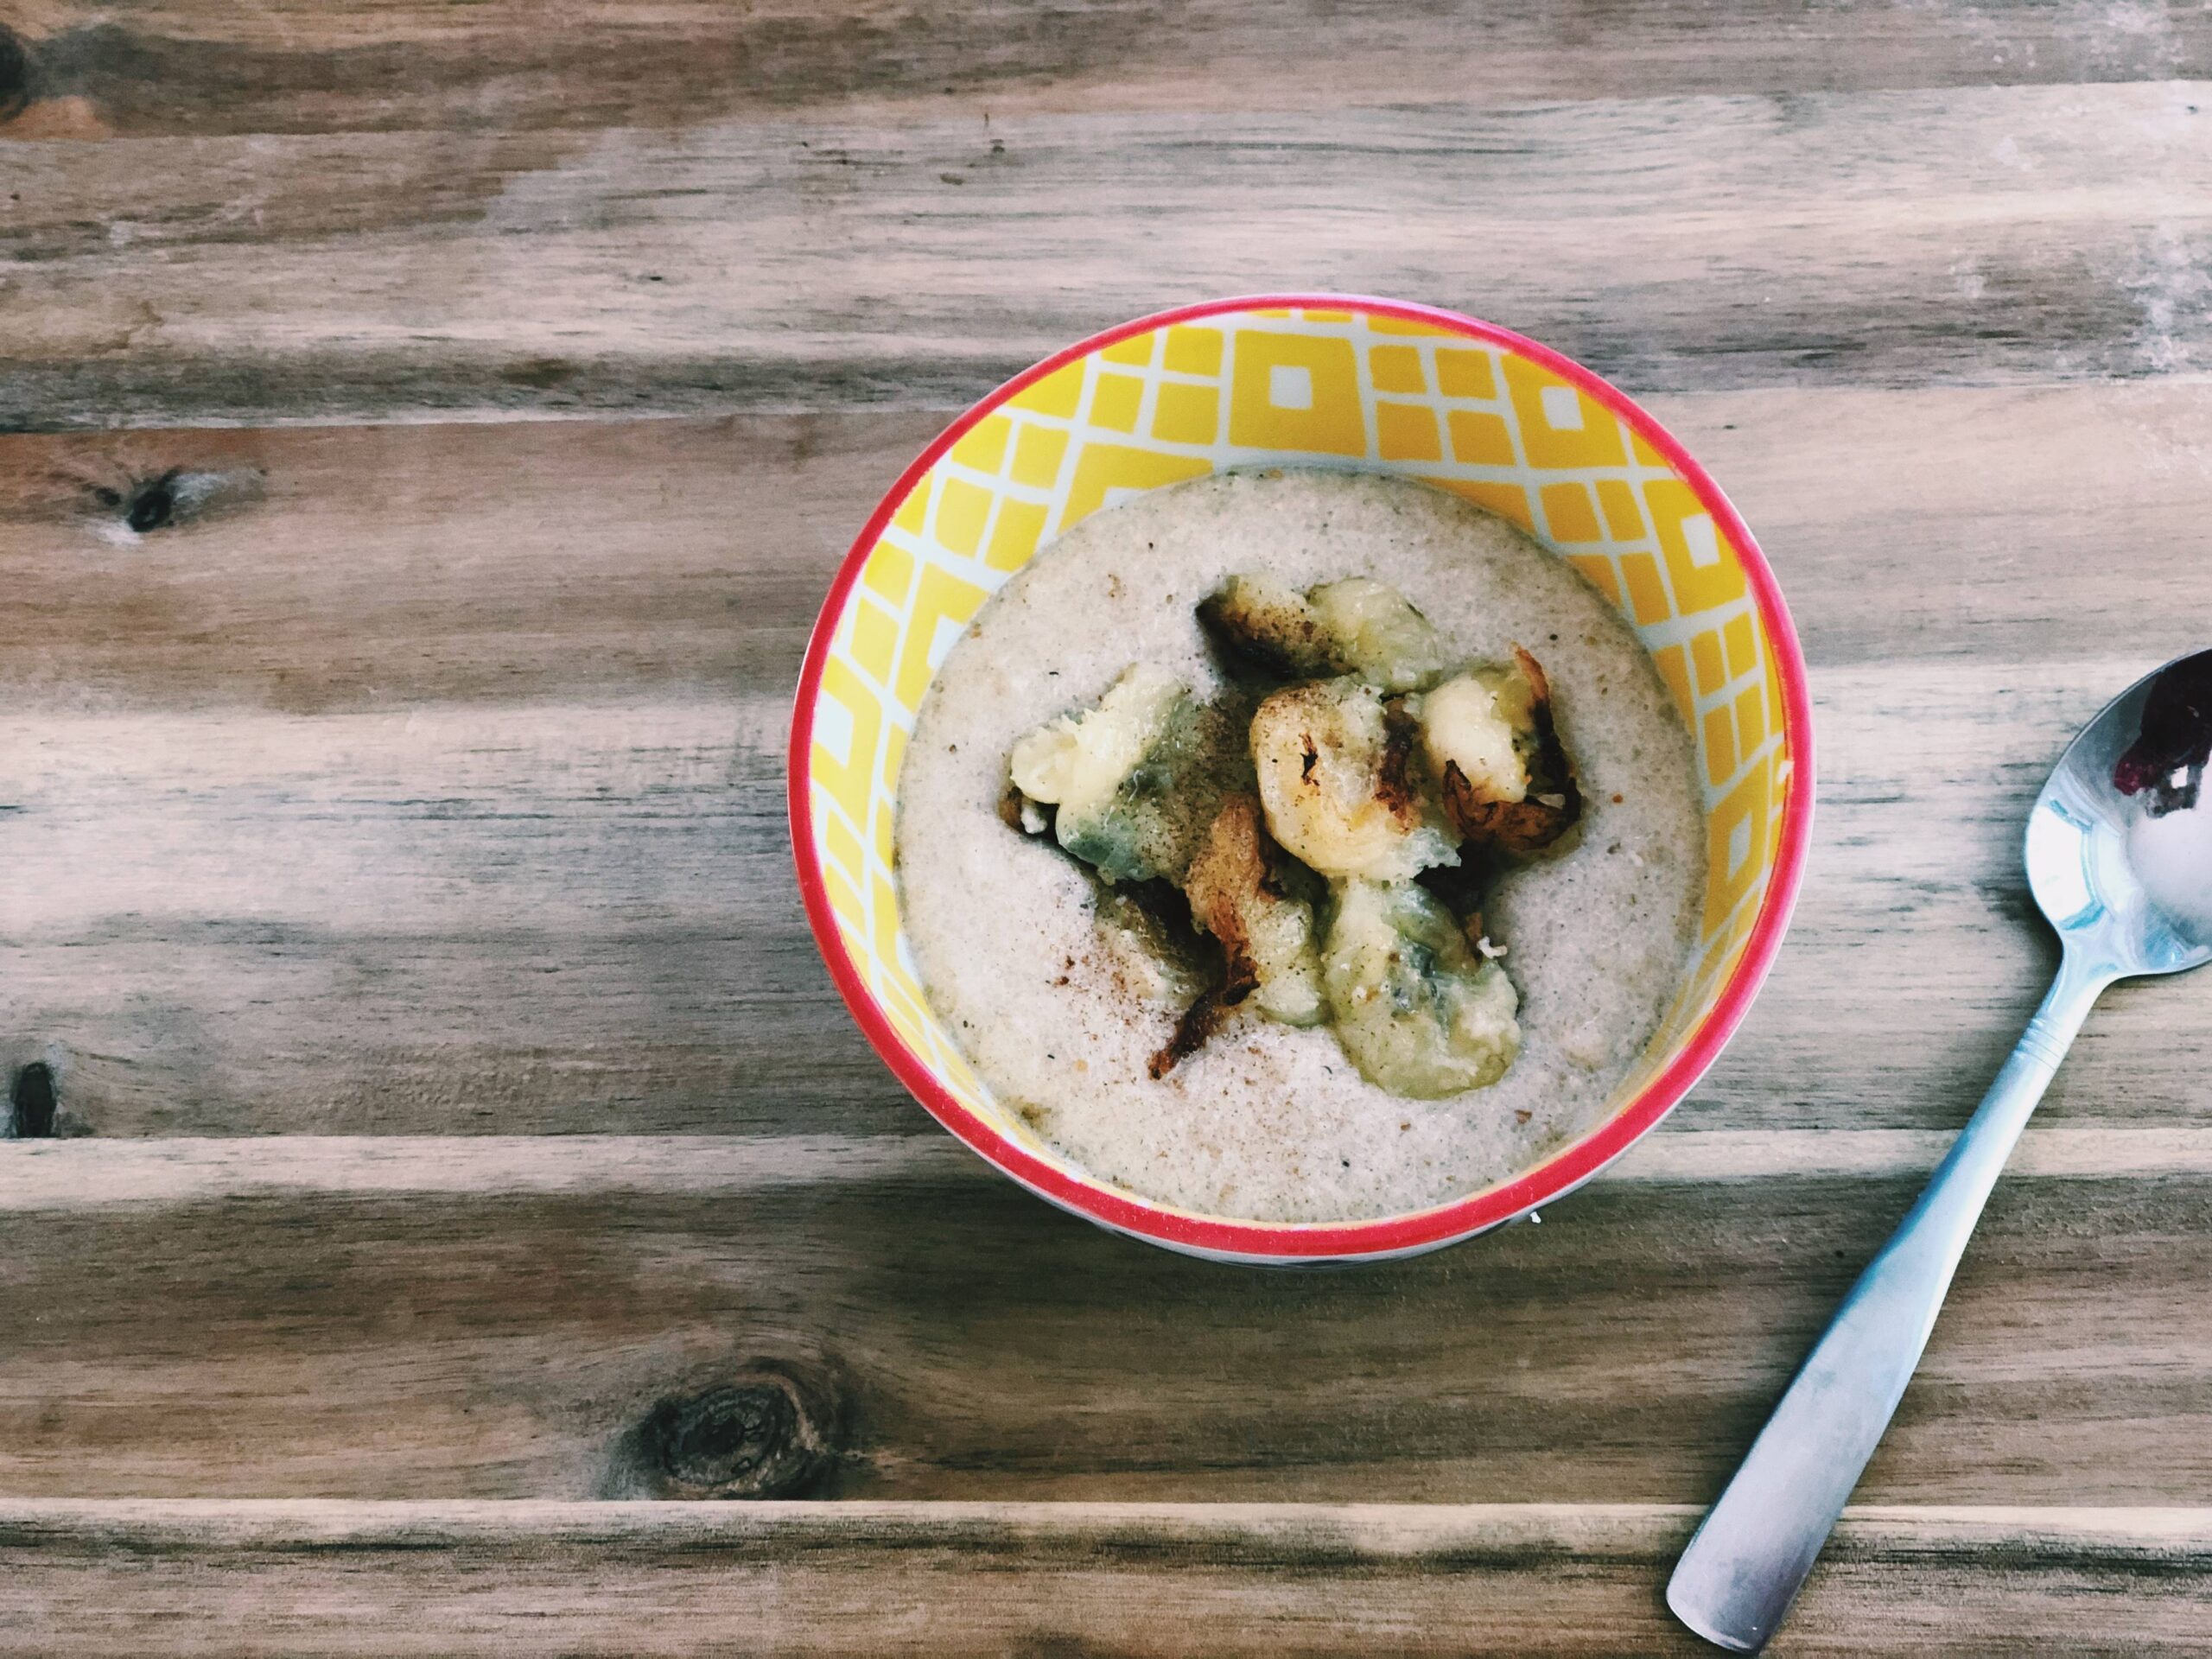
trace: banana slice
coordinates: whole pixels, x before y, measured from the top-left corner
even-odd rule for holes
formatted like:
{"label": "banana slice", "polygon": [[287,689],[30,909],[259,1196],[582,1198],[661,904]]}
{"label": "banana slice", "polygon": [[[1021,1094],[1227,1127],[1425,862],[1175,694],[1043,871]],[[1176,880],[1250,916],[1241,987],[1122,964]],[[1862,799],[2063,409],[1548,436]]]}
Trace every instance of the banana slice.
{"label": "banana slice", "polygon": [[1119,987],[1138,1001],[1166,1006],[1185,1007],[1214,981],[1200,938],[1181,914],[1184,900],[1171,885],[1161,883],[1099,884],[1091,898],[1096,933]]}
{"label": "banana slice", "polygon": [[1300,679],[1355,675],[1396,693],[1433,683],[1450,664],[1446,644],[1430,622],[1393,588],[1368,577],[1355,577],[1313,587],[1302,594],[1264,573],[1233,574],[1198,606],[1199,619],[1231,650],[1278,678]]}
{"label": "banana slice", "polygon": [[1227,791],[1250,783],[1235,718],[1220,706],[1197,703],[1183,683],[1156,665],[1140,663],[1125,671],[1093,709],[1060,716],[1018,740],[1009,755],[1009,778],[1019,798],[1012,820],[1032,835],[1049,826],[1062,849],[1096,868],[1108,883],[1164,878],[1179,883]]}
{"label": "banana slice", "polygon": [[1536,659],[1516,645],[1515,665],[1477,667],[1453,676],[1419,699],[1417,710],[1424,757],[1440,790],[1447,817],[1467,843],[1524,855],[1548,849],[1580,819],[1582,798],[1552,717],[1548,681]]}
{"label": "banana slice", "polygon": [[1184,887],[1196,923],[1221,943],[1227,959],[1226,983],[1249,986],[1251,1000],[1262,1014],[1294,1027],[1315,1025],[1325,1017],[1313,906],[1293,893],[1277,848],[1272,846],[1262,827],[1260,804],[1251,795],[1236,794],[1224,800],[1203,846],[1192,862]]}
{"label": "banana slice", "polygon": [[1501,967],[1473,951],[1446,909],[1418,886],[1353,880],[1338,889],[1324,955],[1324,985],[1339,1043],[1363,1077],[1392,1093],[1414,1098],[1441,1098],[1495,1084],[1518,1055],[1517,993]]}
{"label": "banana slice", "polygon": [[1459,862],[1452,839],[1412,773],[1418,729],[1409,715],[1386,702],[1376,687],[1345,677],[1287,688],[1265,698],[1252,718],[1249,741],[1268,830],[1292,855],[1325,877],[1402,881],[1429,867]]}

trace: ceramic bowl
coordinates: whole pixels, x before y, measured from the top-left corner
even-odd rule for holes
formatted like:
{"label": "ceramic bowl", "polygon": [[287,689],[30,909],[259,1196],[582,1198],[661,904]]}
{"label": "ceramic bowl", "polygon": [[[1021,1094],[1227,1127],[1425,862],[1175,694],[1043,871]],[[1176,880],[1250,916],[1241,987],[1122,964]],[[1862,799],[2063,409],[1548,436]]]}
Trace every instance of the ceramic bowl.
{"label": "ceramic bowl", "polygon": [[[1365,298],[1286,296],[1217,301],[1132,321],[1066,349],[1015,378],[960,416],[906,470],[868,518],[833,581],[806,653],[791,737],[790,811],[800,885],[815,937],[852,1014],[891,1069],[946,1128],[1026,1188],[1105,1227],[1185,1252],[1241,1263],[1370,1260],[1435,1249],[1526,1214],[1585,1181],[1653,1127],[1709,1066],[1743,1017],[1780,944],[1809,836],[1813,769],[1805,668],[1777,583],[1745,524],[1704,470],[1649,415],[1586,368],[1505,329],[1433,308]],[[1676,1001],[1597,1125],[1533,1168],[1446,1205],[1386,1218],[1332,1224],[1267,1224],[1192,1213],[1147,1200],[1086,1173],[997,1103],[930,1008],[903,933],[892,855],[900,765],[915,714],[939,664],[988,596],[1070,525],[1135,495],[1217,470],[1267,467],[1363,469],[1427,481],[1514,520],[1579,570],[1617,607],[1649,649],[1694,736],[1705,802],[1708,886],[1699,942]]]}

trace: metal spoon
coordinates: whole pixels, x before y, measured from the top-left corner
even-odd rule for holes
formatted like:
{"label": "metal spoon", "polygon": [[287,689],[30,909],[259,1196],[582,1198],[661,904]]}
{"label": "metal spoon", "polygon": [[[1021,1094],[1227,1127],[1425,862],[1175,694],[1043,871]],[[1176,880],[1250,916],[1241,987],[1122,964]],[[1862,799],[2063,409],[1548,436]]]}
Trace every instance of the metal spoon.
{"label": "metal spoon", "polygon": [[2033,897],[2063,942],[2056,981],[1986,1096],[1897,1230],[1859,1279],[1681,1557],[1666,1592],[1669,1607],[1693,1631],[1728,1649],[1756,1652],[1777,1629],[1883,1434],[1915,1370],[1966,1244],[2000,1170],[2097,995],[2117,978],[2178,972],[2212,960],[2212,789],[2203,788],[2208,747],[2212,749],[2212,651],[2171,662],[2111,702],[2067,748],[2034,805],[2025,835],[2025,864]]}

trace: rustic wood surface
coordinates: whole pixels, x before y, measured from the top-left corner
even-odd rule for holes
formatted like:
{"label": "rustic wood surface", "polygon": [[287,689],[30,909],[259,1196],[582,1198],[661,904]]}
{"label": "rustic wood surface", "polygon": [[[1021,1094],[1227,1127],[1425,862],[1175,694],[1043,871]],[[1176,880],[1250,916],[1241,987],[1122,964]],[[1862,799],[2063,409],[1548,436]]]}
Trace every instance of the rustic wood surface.
{"label": "rustic wood surface", "polygon": [[[159,1626],[166,1651],[211,1655],[440,1655],[472,1638],[515,1655],[695,1654],[718,1631],[728,1652],[822,1654],[1211,1655],[1711,1653],[1669,1619],[1653,1589],[1688,1535],[1697,1511],[1673,1505],[934,1503],[764,1504],[163,1503],[0,1502],[0,1564],[49,1618],[71,1621],[78,1652],[135,1657],[147,1650],[149,1605],[194,1611]],[[1904,1653],[1943,1658],[2027,1651],[2019,1634],[2032,1627],[2047,1654],[2134,1656],[2157,1646],[2201,1651],[2210,1510],[1864,1508],[1847,1516],[1828,1549],[1820,1596],[1800,1609],[1789,1637],[1797,1654]],[[19,1643],[0,1624],[0,1652],[50,1652]],[[118,1559],[128,1560],[129,1592],[117,1596]]]}
{"label": "rustic wood surface", "polygon": [[[2054,959],[2018,873],[2020,818],[2066,735],[2145,666],[2207,641],[2212,459],[2212,10],[2149,0],[1795,7],[1776,0],[1440,10],[1373,3],[810,4],[0,3],[0,1652],[1282,1654],[1688,1652],[1658,1599],[1669,1563],[1836,1296],[1889,1228],[2007,1049]],[[885,484],[959,404],[1069,337],[1214,292],[1323,284],[1454,304],[1536,334],[1640,395],[1714,469],[1768,547],[1808,649],[1822,742],[1815,863],[1787,950],[1744,1031],[1694,1096],[1616,1172],[1526,1225],[1421,1262],[1325,1275],[1233,1273],[1114,1240],[1020,1195],[938,1135],[852,1031],[804,933],[783,832],[783,732],[803,639],[835,561]],[[2116,989],[2098,1009],[1996,1198],[1903,1412],[1777,1652],[2147,1653],[2212,1648],[2212,977]]]}

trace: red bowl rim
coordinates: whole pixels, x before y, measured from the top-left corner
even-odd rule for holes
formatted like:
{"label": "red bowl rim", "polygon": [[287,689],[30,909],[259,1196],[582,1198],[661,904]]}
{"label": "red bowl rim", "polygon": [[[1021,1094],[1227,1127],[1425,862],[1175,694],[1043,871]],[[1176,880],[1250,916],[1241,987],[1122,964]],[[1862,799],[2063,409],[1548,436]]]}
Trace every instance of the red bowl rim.
{"label": "red bowl rim", "polygon": [[[1476,318],[1415,303],[1344,294],[1265,294],[1210,300],[1138,318],[1070,345],[1007,381],[954,420],[904,471],[868,518],[841,563],[811,633],[798,690],[789,749],[789,822],[804,909],[818,947],[848,1008],[880,1057],[938,1122],[983,1158],[1041,1196],[1100,1224],[1174,1249],[1267,1261],[1406,1254],[1456,1241],[1524,1214],[1585,1181],[1654,1127],[1699,1080],[1740,1023],[1778,950],[1802,874],[1809,841],[1814,778],[1810,704],[1804,658],[1775,576],[1745,522],[1709,474],[1652,416],[1590,370],[1530,339]],[[811,736],[824,664],[851,589],[890,518],[919,480],[967,431],[1027,387],[1069,364],[1131,336],[1229,313],[1280,308],[1345,310],[1417,322],[1509,349],[1560,375],[1625,422],[1675,469],[1737,548],[1781,671],[1791,762],[1777,858],[1751,938],[1715,1002],[1662,1073],[1603,1124],[1536,1167],[1503,1184],[1431,1209],[1386,1218],[1344,1223],[1265,1223],[1205,1217],[1147,1202],[1070,1173],[1027,1150],[952,1096],[897,1034],[868,988],[837,931],[809,823]]]}

